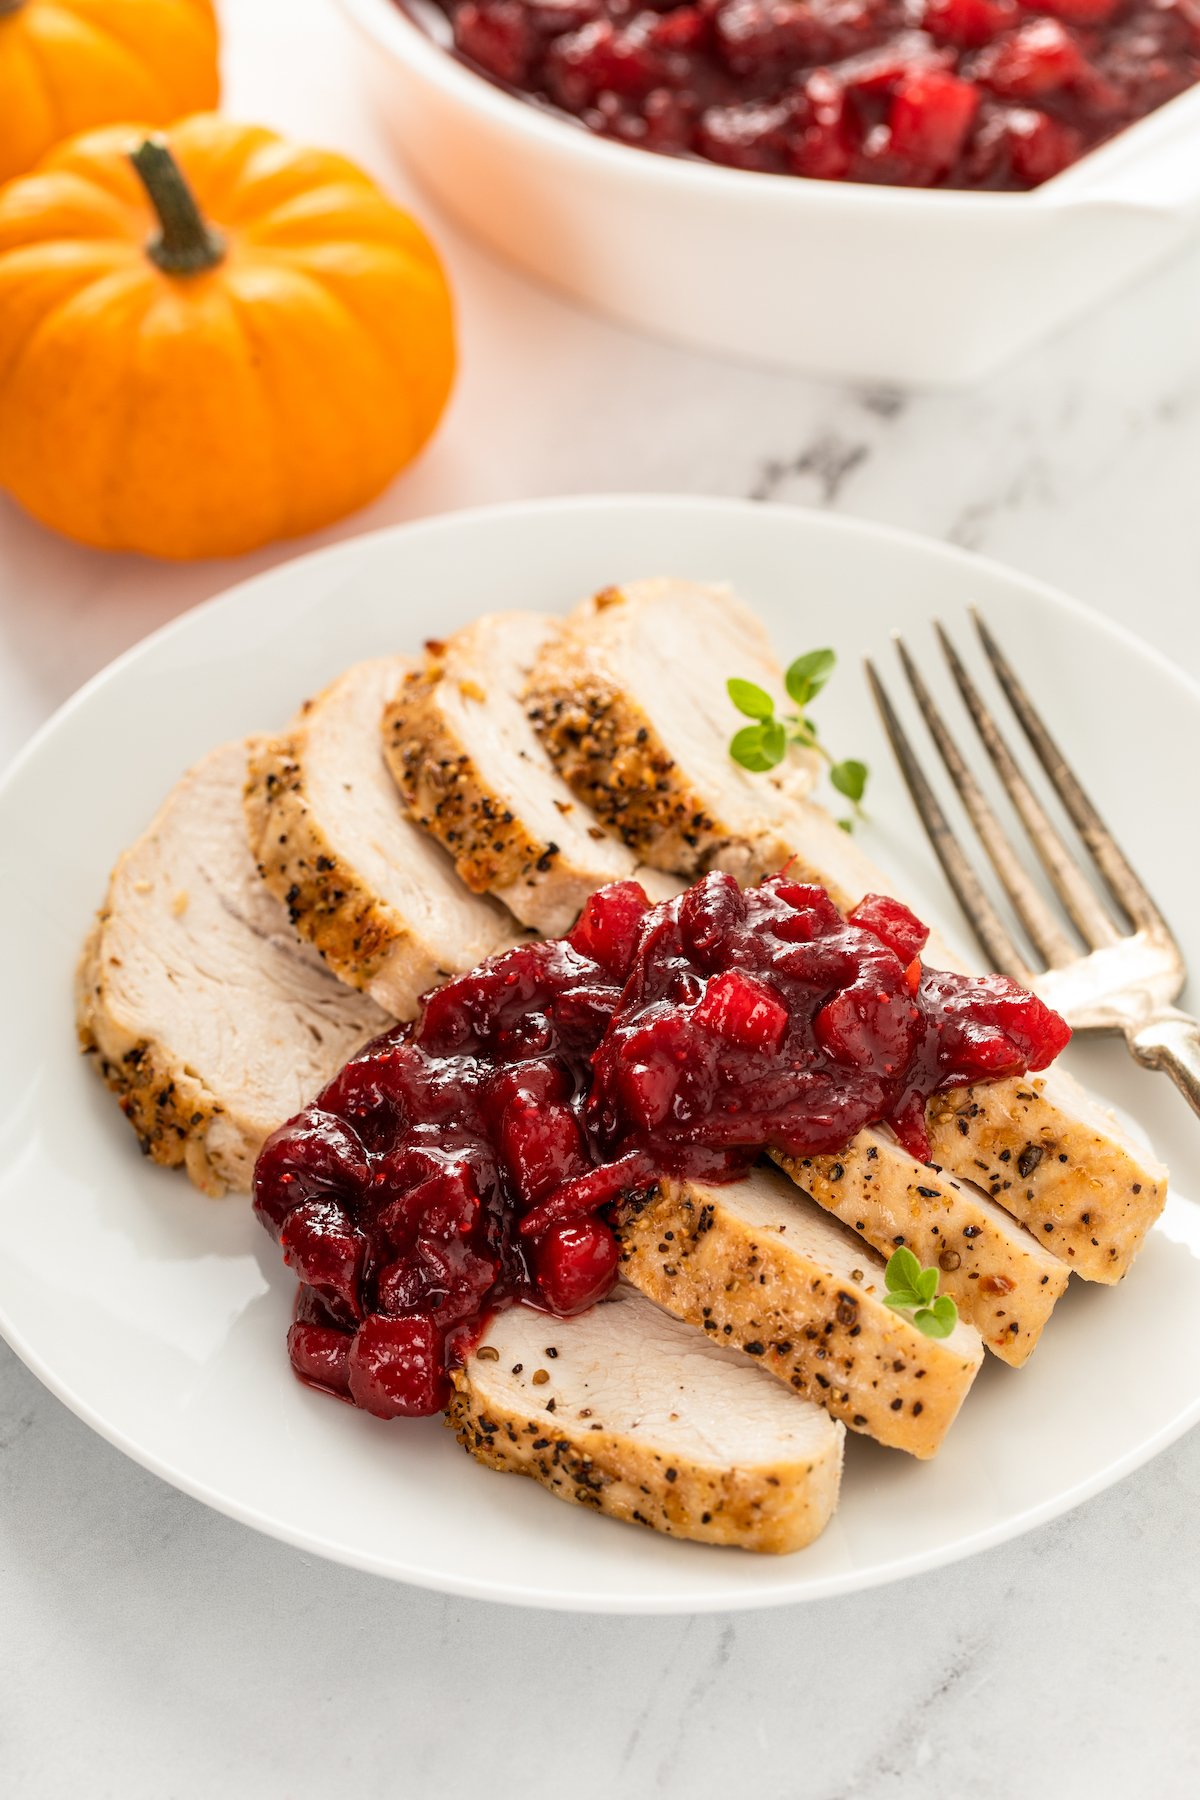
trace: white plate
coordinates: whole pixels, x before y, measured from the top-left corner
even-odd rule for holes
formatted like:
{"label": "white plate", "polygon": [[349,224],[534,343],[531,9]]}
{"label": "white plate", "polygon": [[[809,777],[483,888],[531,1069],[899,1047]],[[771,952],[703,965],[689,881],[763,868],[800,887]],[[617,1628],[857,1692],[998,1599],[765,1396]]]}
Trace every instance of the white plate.
{"label": "white plate", "polygon": [[[926,645],[928,619],[979,602],[1041,695],[1200,967],[1200,847],[1177,794],[1200,745],[1200,693],[1155,653],[1052,593],[982,561],[891,531],[779,508],[691,499],[612,498],[494,509],[379,533],[284,565],[194,612],[124,657],[73,700],[28,748],[0,794],[0,939],[7,948],[7,1025],[0,1050],[0,1329],[35,1373],[83,1419],[142,1464],[227,1514],[310,1551],[432,1588],[532,1605],[629,1612],[736,1608],[798,1600],[888,1581],[992,1545],[1069,1508],[1155,1454],[1200,1414],[1200,1211],[1178,1196],[1120,1289],[1074,1287],[1031,1364],[1019,1373],[989,1361],[937,1462],[923,1465],[852,1438],[841,1510],[813,1548],[781,1560],[681,1544],[559,1504],[527,1480],[502,1479],[465,1458],[439,1421],[387,1425],[307,1391],[292,1379],[283,1347],[293,1283],[243,1200],[206,1201],[180,1176],[144,1163],[113,1102],[74,1049],[71,978],[76,952],[117,851],[141,829],[178,773],[220,738],[283,722],[303,695],[356,657],[410,648],[490,607],[561,608],[598,586],[656,572],[733,581],[762,611],[787,655],[831,641],[845,659],[822,717],[840,752],[866,755],[875,769],[868,846],[906,881],[926,916],[957,925],[881,743],[857,664],[864,649],[884,655],[893,626]],[[1200,1128],[1168,1085],[1135,1069],[1118,1044],[1072,1052],[1077,1071],[1145,1125],[1181,1174],[1200,1145]]]}

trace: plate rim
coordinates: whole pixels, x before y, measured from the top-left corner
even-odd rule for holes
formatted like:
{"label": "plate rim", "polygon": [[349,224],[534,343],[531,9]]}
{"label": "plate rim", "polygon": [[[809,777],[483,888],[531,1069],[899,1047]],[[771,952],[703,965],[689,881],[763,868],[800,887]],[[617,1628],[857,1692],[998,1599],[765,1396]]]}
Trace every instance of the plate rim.
{"label": "plate rim", "polygon": [[[935,1546],[865,1568],[810,1578],[802,1589],[736,1583],[714,1596],[642,1594],[617,1588],[604,1593],[541,1589],[500,1577],[483,1580],[407,1565],[394,1556],[383,1558],[280,1520],[186,1473],[109,1422],[68,1383],[58,1377],[8,1316],[0,1296],[0,1335],[37,1380],[91,1430],[142,1468],[220,1514],[302,1552],[428,1591],[535,1610],[635,1616],[723,1613],[805,1603],[884,1586],[980,1554],[1067,1513],[1147,1464],[1200,1421],[1200,1396],[1147,1439],[1067,1489],[945,1546]],[[985,573],[1021,587],[1054,610],[1068,614],[1145,659],[1194,703],[1200,703],[1200,682],[1124,624],[1098,612],[1056,586],[992,558],[910,529],[809,507],[693,493],[628,493],[615,491],[445,509],[418,519],[401,521],[290,556],[233,583],[175,616],[121,652],[58,706],[0,772],[0,820],[12,790],[63,722],[159,643],[184,630],[195,618],[238,606],[253,588],[287,578],[292,570],[379,552],[395,538],[412,539],[518,515],[535,522],[556,514],[617,508],[648,513],[703,509],[745,519],[753,515],[791,516],[820,531],[895,545],[966,571]]]}

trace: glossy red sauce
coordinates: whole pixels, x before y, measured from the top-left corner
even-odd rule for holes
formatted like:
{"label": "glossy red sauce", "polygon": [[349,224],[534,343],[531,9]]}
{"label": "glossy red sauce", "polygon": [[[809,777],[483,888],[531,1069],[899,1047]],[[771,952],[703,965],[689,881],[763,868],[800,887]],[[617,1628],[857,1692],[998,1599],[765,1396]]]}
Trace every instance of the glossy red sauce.
{"label": "glossy red sauce", "polygon": [[887,1124],[917,1157],[928,1158],[924,1103],[934,1091],[1043,1068],[1068,1041],[1066,1024],[1038,1000],[1002,977],[972,977],[926,969],[919,959],[928,931],[898,902],[871,895],[844,919],[823,890],[777,876],[743,892],[731,877],[713,873],[670,902],[651,907],[636,883],[617,883],[594,896],[568,938],[523,944],[427,995],[418,1022],[394,1029],[359,1053],[307,1109],[267,1141],[255,1171],[255,1208],[303,1283],[288,1348],[301,1376],[382,1416],[437,1412],[448,1400],[448,1375],[495,1308],[522,1299],[565,1317],[601,1299],[615,1280],[619,1256],[607,1209],[664,1173],[733,1180],[770,1144],[797,1154],[839,1151],[867,1124]]}
{"label": "glossy red sauce", "polygon": [[[1200,0],[1044,0],[1032,7],[1015,0],[703,0],[647,6],[639,0],[437,0],[435,36],[447,32],[458,55],[495,82],[575,117],[592,131],[650,150],[703,158],[743,169],[890,185],[996,190],[1033,188],[1200,79]],[[406,8],[428,23],[429,0]]]}

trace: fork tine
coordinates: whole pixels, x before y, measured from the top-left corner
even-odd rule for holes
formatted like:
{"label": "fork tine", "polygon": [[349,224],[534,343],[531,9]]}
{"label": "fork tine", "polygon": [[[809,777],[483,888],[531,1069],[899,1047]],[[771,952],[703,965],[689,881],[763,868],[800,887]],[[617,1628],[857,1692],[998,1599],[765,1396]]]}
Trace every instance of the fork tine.
{"label": "fork tine", "polygon": [[894,753],[932,847],[988,961],[989,966],[1030,987],[1034,978],[959,845],[870,659],[865,660],[865,669],[872,693]]}
{"label": "fork tine", "polygon": [[935,623],[936,634],[953,676],[982,741],[1054,887],[1085,942],[1093,949],[1117,942],[1119,934],[1083,874],[1069,854],[1056,829],[1018,767],[1007,744],[944,629]]}
{"label": "fork tine", "polygon": [[1078,959],[1079,951],[1027,875],[1009,839],[966,764],[899,632],[894,639],[907,680],[946,768],[986,852],[1033,944],[1050,967],[1060,967]]}
{"label": "fork tine", "polygon": [[971,609],[972,617],[985,652],[1026,737],[1113,896],[1135,925],[1167,929],[1158,909],[1066,761],[1004,655],[976,609]]}

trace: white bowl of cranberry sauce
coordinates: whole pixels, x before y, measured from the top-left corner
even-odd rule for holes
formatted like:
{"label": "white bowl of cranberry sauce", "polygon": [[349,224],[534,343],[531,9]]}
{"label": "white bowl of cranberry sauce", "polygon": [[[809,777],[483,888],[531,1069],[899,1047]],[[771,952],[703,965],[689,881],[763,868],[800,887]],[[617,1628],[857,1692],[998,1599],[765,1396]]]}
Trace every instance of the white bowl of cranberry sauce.
{"label": "white bowl of cranberry sauce", "polygon": [[389,127],[405,158],[448,211],[495,250],[567,294],[632,326],[702,348],[848,379],[955,387],[977,379],[1177,247],[1200,223],[1200,0],[916,0],[589,0],[342,0],[373,49],[368,66]]}

